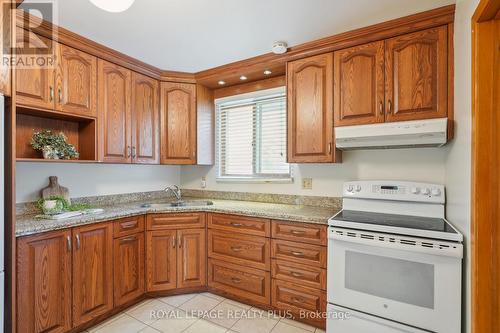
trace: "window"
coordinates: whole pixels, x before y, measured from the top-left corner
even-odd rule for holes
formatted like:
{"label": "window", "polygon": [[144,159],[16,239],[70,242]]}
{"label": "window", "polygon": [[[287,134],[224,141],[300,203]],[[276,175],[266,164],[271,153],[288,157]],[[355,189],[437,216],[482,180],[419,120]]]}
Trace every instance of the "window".
{"label": "window", "polygon": [[291,181],[291,167],[286,161],[286,99],[284,87],[273,89],[216,100],[217,148],[217,180],[258,181]]}

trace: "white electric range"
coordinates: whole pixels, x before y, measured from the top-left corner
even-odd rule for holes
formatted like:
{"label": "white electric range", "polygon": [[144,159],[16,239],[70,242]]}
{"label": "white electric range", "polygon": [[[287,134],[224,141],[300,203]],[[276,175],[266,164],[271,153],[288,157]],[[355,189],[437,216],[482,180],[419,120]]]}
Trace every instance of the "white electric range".
{"label": "white electric range", "polygon": [[461,309],[463,237],[445,218],[445,188],[440,185],[408,182],[380,181],[345,182],[343,189],[343,210],[329,220],[328,269],[328,310],[327,333],[368,333],[425,332],[456,333],[461,331]]}

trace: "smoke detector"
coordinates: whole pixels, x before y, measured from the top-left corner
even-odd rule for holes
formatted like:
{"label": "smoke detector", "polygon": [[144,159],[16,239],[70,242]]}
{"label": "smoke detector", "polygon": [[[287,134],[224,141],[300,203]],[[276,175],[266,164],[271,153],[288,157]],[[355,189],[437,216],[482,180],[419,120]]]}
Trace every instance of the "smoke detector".
{"label": "smoke detector", "polygon": [[278,41],[273,44],[272,51],[275,54],[283,54],[287,52],[287,43],[285,42]]}

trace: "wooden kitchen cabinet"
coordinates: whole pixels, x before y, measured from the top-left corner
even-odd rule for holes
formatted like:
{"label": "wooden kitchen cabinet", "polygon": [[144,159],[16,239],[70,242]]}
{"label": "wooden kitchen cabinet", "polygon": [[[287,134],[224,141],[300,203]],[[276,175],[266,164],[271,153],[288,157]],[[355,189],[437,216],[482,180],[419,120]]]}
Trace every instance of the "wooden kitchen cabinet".
{"label": "wooden kitchen cabinet", "polygon": [[334,52],[334,126],[370,124],[384,122],[385,118],[384,113],[384,41],[379,41]]}
{"label": "wooden kitchen cabinet", "polygon": [[38,235],[19,238],[17,244],[17,331],[21,333],[44,332],[56,333],[69,331],[72,326],[71,312],[72,306],[72,261],[71,230],[61,230]]}
{"label": "wooden kitchen cabinet", "polygon": [[162,82],[160,99],[161,103],[161,164],[196,164],[196,137],[197,133],[196,114],[196,84],[166,82]]}
{"label": "wooden kitchen cabinet", "polygon": [[100,223],[96,224],[73,228],[73,238],[74,242],[73,259],[73,325],[77,326],[91,320],[96,317],[104,314],[113,309],[113,223]]}
{"label": "wooden kitchen cabinet", "polygon": [[186,230],[177,230],[178,247],[177,254],[177,288],[200,287],[206,285],[206,274],[207,270],[206,263],[207,254],[206,245],[206,229],[186,229]]}
{"label": "wooden kitchen cabinet", "polygon": [[328,53],[290,62],[287,65],[288,137],[288,163],[319,163],[339,161],[340,155],[335,149],[333,126],[333,53]]}
{"label": "wooden kitchen cabinet", "polygon": [[56,77],[55,108],[59,111],[93,117],[97,117],[97,58],[81,51],[72,48],[62,44],[57,44],[57,60]]}
{"label": "wooden kitchen cabinet", "polygon": [[114,306],[118,306],[138,298],[144,294],[145,288],[145,269],[144,267],[145,257],[144,232],[135,234],[114,239]]}
{"label": "wooden kitchen cabinet", "polygon": [[159,81],[134,72],[132,74],[132,133],[132,159],[133,163],[148,164],[158,164],[160,161],[160,127],[159,104],[158,94],[159,92]]}
{"label": "wooden kitchen cabinet", "polygon": [[397,37],[386,40],[385,45],[386,51],[385,55],[386,95],[386,122],[400,121],[446,117],[448,112],[448,54],[447,27],[443,26]]}
{"label": "wooden kitchen cabinet", "polygon": [[175,289],[177,284],[176,264],[177,262],[177,248],[176,244],[177,240],[177,235],[176,230],[162,230],[160,231],[148,231],[146,235],[146,285],[147,291],[163,291]]}
{"label": "wooden kitchen cabinet", "polygon": [[98,77],[99,113],[99,160],[104,162],[119,163],[131,163],[132,148],[130,95],[131,95],[131,71],[119,66],[100,59],[98,60]]}

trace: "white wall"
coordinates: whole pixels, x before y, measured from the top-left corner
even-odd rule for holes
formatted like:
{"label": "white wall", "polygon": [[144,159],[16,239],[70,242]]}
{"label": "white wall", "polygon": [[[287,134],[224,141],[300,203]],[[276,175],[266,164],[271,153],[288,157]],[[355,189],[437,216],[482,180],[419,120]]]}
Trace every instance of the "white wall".
{"label": "white wall", "polygon": [[[201,189],[201,177],[206,177],[208,190],[260,192],[288,194],[332,196],[341,196],[342,183],[349,180],[379,179],[388,180],[407,180],[420,181],[444,184],[445,178],[445,148],[421,148],[415,149],[380,150],[344,152],[342,164],[309,164],[293,165],[293,172],[295,180],[293,184],[268,184],[226,183],[216,182],[216,168],[204,166],[183,166],[181,170],[181,184],[183,188],[196,189]],[[313,178],[313,190],[303,190],[301,186],[301,177],[308,177]]]}
{"label": "white wall", "polygon": [[463,318],[464,332],[471,332],[471,301],[470,282],[471,278],[470,255],[470,242],[471,166],[471,23],[471,17],[480,0],[458,0],[456,4],[454,45],[455,51],[455,100],[454,104],[456,137],[446,150],[446,170],[445,183],[447,190],[447,217],[465,236],[466,252],[464,262],[464,288],[465,312]]}
{"label": "white wall", "polygon": [[16,203],[35,201],[39,198],[39,190],[48,185],[48,177],[54,175],[59,177],[60,184],[69,188],[71,197],[77,197],[140,192],[160,190],[169,185],[180,183],[180,166],[140,165],[78,164],[42,163],[18,162],[16,166]]}

